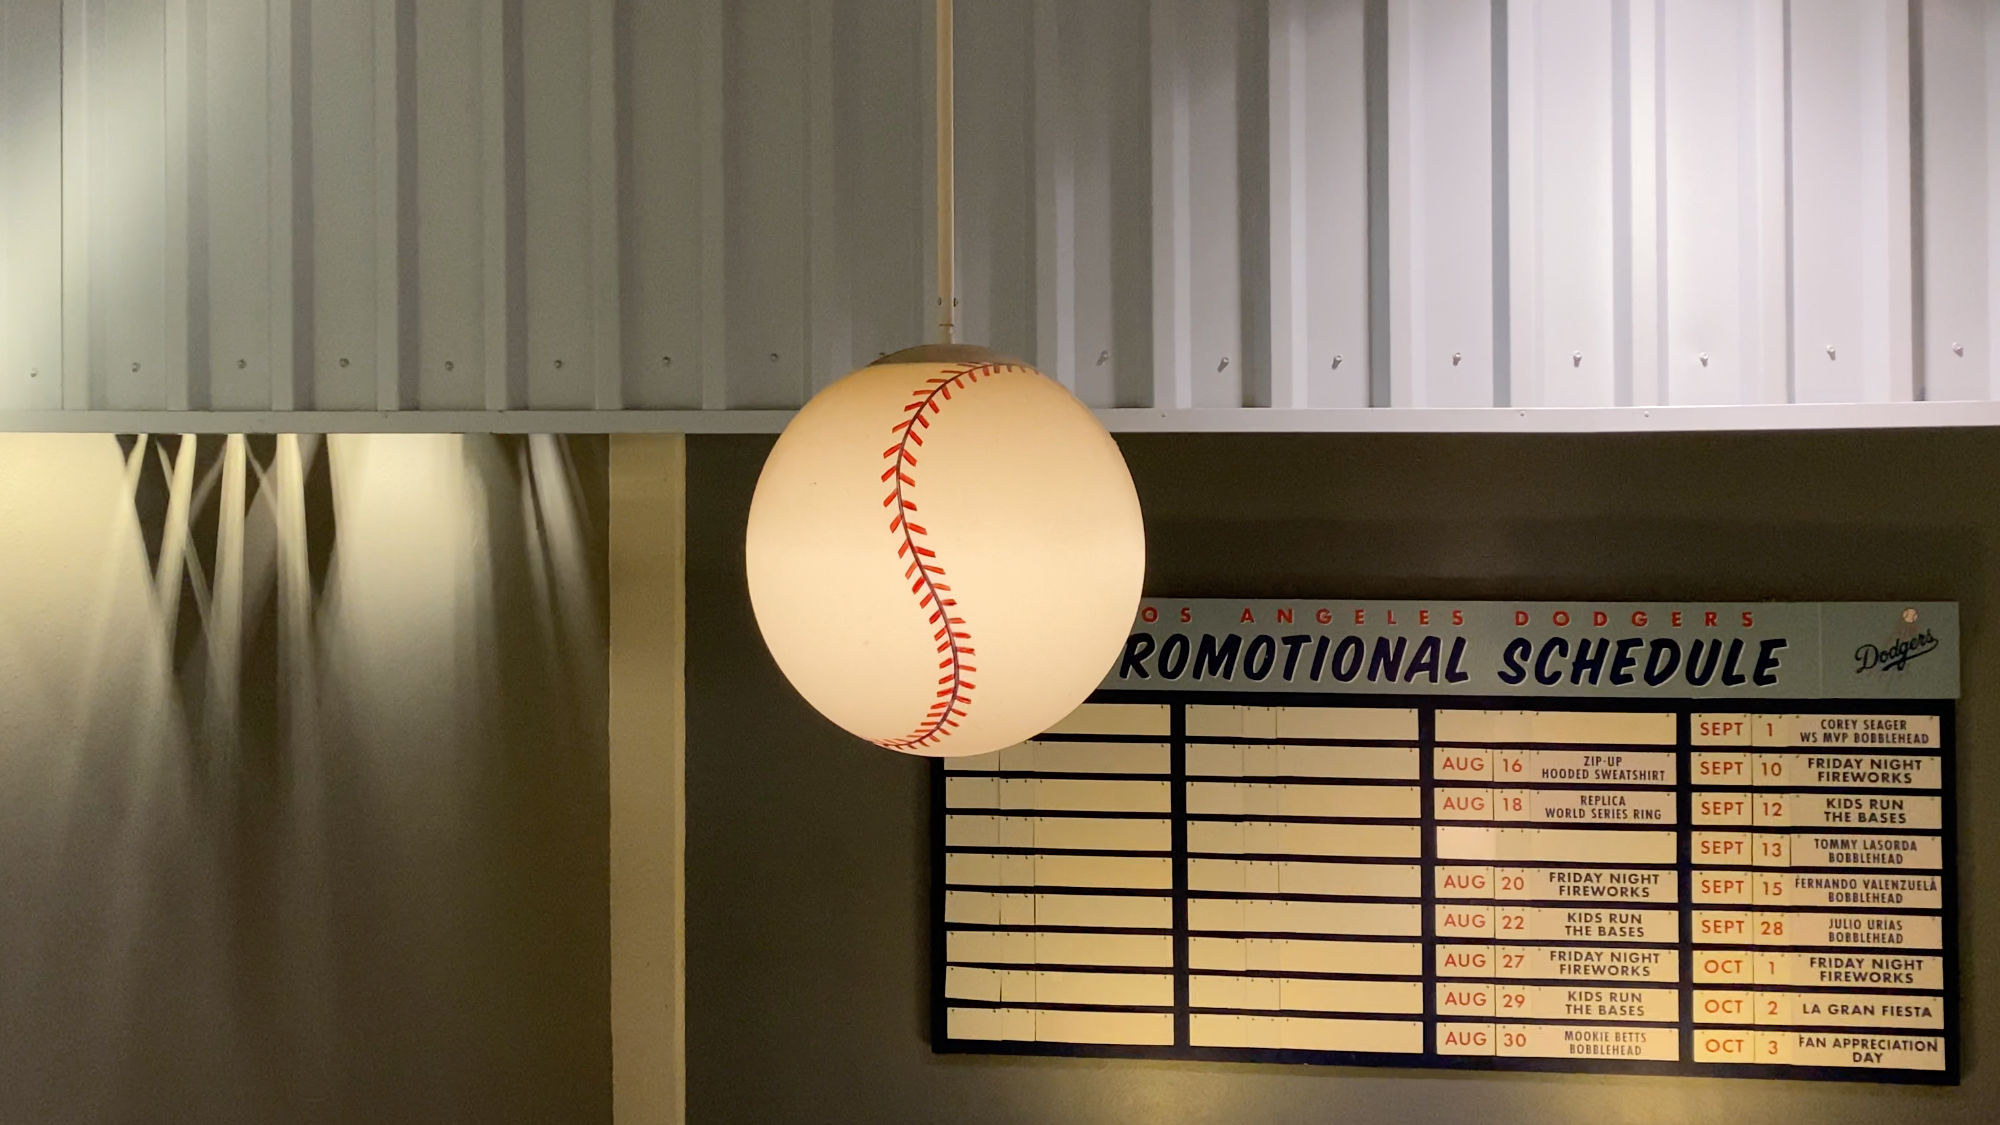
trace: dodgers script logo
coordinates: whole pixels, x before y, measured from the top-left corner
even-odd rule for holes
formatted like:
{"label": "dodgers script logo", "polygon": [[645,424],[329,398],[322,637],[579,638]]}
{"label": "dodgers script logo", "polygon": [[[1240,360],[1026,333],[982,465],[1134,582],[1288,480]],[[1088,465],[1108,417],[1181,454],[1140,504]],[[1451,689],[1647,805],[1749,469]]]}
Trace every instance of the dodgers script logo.
{"label": "dodgers script logo", "polygon": [[1898,638],[1885,647],[1864,643],[1855,652],[1857,674],[1870,671],[1889,672],[1903,671],[1911,661],[1936,649],[1940,643],[1932,632],[1927,629],[1914,635]]}

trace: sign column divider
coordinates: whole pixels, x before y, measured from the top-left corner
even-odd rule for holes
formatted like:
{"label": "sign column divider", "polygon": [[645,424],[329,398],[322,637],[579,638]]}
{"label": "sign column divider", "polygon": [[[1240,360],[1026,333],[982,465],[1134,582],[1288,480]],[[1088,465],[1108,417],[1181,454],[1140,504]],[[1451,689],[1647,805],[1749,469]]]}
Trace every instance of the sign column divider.
{"label": "sign column divider", "polygon": [[1425,703],[1417,708],[1421,827],[1420,831],[1422,968],[1423,986],[1423,1052],[1426,1057],[1436,1057],[1438,1036],[1437,979],[1436,875],[1438,854],[1435,811],[1436,707]]}
{"label": "sign column divider", "polygon": [[1692,783],[1693,779],[1692,705],[1682,704],[1676,716],[1676,806],[1679,949],[1680,970],[1678,976],[1679,1055],[1681,1063],[1694,1060],[1695,974],[1696,964],[1693,944],[1694,880],[1692,859],[1693,809]]}
{"label": "sign column divider", "polygon": [[1176,702],[1170,711],[1171,845],[1173,856],[1174,1043],[1179,1047],[1191,1046],[1190,983],[1188,816],[1186,751],[1187,741],[1187,706]]}

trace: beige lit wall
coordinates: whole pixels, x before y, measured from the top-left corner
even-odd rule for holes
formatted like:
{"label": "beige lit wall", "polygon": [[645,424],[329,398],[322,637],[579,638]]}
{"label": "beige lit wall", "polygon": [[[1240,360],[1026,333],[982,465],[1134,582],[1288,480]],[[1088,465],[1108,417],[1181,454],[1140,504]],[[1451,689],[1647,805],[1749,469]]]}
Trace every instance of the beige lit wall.
{"label": "beige lit wall", "polygon": [[603,1122],[611,1119],[607,610],[607,449],[604,439],[414,436],[161,439],[13,436],[0,439],[0,1122]]}

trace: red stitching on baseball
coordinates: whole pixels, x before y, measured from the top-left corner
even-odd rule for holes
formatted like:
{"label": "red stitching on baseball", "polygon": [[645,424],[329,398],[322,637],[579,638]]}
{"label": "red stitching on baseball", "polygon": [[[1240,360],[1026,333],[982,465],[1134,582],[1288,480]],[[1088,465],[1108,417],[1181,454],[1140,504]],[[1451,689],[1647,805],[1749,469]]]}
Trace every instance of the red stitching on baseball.
{"label": "red stitching on baseball", "polygon": [[911,593],[935,631],[936,650],[940,655],[938,689],[922,720],[905,736],[875,741],[883,747],[901,750],[924,748],[946,737],[968,713],[976,686],[964,676],[978,670],[964,661],[974,654],[971,632],[950,593],[952,588],[938,580],[946,573],[934,550],[918,541],[929,534],[926,528],[906,518],[918,508],[904,493],[918,483],[909,470],[920,463],[912,447],[923,447],[924,439],[917,429],[931,427],[929,417],[940,413],[942,402],[951,400],[953,392],[999,372],[1019,369],[1012,364],[977,364],[947,371],[911,391],[913,400],[902,408],[902,419],[891,427],[898,440],[881,454],[888,463],[879,480],[890,485],[882,507],[896,510],[887,529],[899,538],[895,557],[910,560],[903,577],[912,580]]}

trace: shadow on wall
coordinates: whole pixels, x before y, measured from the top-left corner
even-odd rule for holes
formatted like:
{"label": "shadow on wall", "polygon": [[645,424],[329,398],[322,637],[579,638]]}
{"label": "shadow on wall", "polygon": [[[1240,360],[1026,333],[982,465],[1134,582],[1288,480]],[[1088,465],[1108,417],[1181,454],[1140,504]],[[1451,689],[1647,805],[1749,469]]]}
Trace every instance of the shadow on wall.
{"label": "shadow on wall", "polygon": [[397,436],[21,436],[0,439],[0,1122],[609,1120],[605,603],[605,443],[600,439]]}

